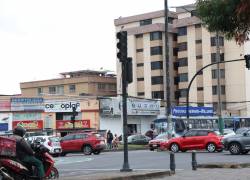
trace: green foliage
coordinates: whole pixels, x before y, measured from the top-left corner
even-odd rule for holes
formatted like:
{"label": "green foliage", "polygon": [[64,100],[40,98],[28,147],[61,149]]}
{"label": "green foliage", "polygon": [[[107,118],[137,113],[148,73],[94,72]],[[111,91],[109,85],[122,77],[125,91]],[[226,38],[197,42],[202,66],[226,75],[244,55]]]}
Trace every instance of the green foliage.
{"label": "green foliage", "polygon": [[243,5],[245,6],[244,0],[197,0],[196,9],[197,9],[197,13],[199,17],[210,32],[215,32],[217,31],[223,34],[229,39],[233,38],[234,37],[239,43],[247,39],[247,38],[249,31],[250,24],[249,19],[249,8],[243,8],[245,11],[241,11],[239,14],[239,10]]}

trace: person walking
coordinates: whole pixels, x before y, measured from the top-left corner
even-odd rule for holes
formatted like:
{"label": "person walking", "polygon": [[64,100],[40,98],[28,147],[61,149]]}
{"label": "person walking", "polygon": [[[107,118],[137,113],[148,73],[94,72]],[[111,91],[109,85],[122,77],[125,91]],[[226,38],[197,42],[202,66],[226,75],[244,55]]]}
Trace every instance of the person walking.
{"label": "person walking", "polygon": [[111,150],[112,148],[113,135],[111,131],[109,130],[107,134],[107,141],[108,149]]}
{"label": "person walking", "polygon": [[114,150],[118,150],[119,140],[118,136],[117,135],[117,134],[114,135],[113,146]]}

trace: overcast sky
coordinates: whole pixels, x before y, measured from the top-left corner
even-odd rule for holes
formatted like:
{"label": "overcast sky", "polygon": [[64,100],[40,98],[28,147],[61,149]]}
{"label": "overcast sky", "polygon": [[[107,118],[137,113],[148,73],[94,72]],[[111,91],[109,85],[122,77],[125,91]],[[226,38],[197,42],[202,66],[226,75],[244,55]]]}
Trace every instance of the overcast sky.
{"label": "overcast sky", "polygon": [[[64,72],[87,69],[91,69],[98,70],[102,68],[115,71],[116,63],[116,45],[114,20],[120,16],[124,17],[153,11],[162,10],[164,7],[164,0],[68,0],[0,0],[0,94],[9,94],[20,93],[19,83],[30,81],[57,78],[59,73]],[[168,0],[169,6],[178,6],[192,3],[196,0]]]}

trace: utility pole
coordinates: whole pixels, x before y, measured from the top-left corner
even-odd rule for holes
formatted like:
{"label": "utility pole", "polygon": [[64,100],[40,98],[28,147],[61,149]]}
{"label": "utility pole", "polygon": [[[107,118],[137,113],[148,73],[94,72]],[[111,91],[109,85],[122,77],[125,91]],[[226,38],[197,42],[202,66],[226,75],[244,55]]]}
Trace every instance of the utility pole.
{"label": "utility pole", "polygon": [[221,95],[221,85],[220,80],[221,76],[220,69],[220,64],[219,62],[221,61],[220,56],[220,43],[219,34],[217,30],[216,32],[216,62],[218,63],[217,66],[217,86],[218,102],[217,106],[218,108],[217,107],[218,119],[219,117],[218,122],[219,130],[222,135],[223,133],[224,125],[222,117],[222,112]]}
{"label": "utility pole", "polygon": [[170,140],[171,136],[171,125],[170,127],[171,121],[170,116],[171,112],[171,108],[170,91],[170,83],[169,66],[169,61],[170,63],[169,56],[169,51],[168,28],[168,0],[164,0],[164,5],[165,23],[165,68],[166,74],[165,72],[166,78],[166,86],[165,101],[166,103],[165,108],[165,112],[167,120],[167,129],[168,137]]}

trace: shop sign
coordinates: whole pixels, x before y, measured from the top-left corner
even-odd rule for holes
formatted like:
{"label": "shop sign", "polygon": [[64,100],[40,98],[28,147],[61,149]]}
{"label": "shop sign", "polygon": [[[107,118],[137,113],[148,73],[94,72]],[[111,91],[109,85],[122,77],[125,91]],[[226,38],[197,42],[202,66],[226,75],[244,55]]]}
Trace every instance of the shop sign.
{"label": "shop sign", "polygon": [[40,113],[13,113],[13,120],[38,120],[42,119],[42,114]]}
{"label": "shop sign", "polygon": [[78,101],[45,101],[44,107],[44,111],[47,112],[72,112],[73,108],[74,107],[75,107],[77,112],[80,112],[81,110],[80,106],[80,102]]}
{"label": "shop sign", "polygon": [[11,98],[11,111],[24,111],[41,110],[45,109],[43,107],[43,98]]}
{"label": "shop sign", "polygon": [[8,123],[0,123],[0,131],[8,131]]}
{"label": "shop sign", "polygon": [[22,121],[14,121],[12,122],[13,128],[13,129],[18,126],[23,126],[25,129],[30,130],[34,130],[43,129],[43,120],[34,120],[32,121],[28,120],[24,120]]}
{"label": "shop sign", "polygon": [[[69,120],[57,120],[56,123],[56,129],[60,130],[61,129],[73,129],[73,123]],[[84,128],[90,128],[90,120],[76,120],[75,123],[75,128],[79,129]]]}
{"label": "shop sign", "polygon": [[0,111],[10,111],[10,107],[11,107],[10,101],[0,101]]}

